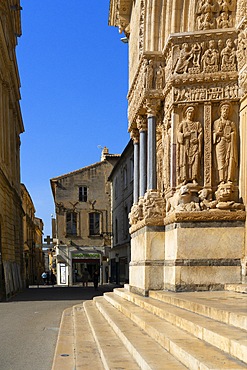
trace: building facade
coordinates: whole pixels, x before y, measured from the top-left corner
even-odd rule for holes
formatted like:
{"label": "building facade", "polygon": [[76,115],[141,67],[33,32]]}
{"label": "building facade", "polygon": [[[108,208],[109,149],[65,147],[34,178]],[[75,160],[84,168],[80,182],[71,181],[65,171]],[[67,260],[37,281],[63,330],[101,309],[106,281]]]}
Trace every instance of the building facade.
{"label": "building facade", "polygon": [[133,180],[134,176],[133,172],[134,168],[133,153],[133,144],[131,140],[126,147],[111,173],[109,179],[112,185],[112,248],[109,254],[109,260],[110,264],[109,269],[109,273],[110,281],[118,284],[127,283],[129,280],[130,246],[130,235],[129,230],[130,226],[129,221],[129,215],[133,202]]}
{"label": "building facade", "polygon": [[23,231],[22,220],[23,216],[20,186],[20,135],[24,130],[19,102],[20,98],[20,84],[16,56],[17,37],[21,36],[20,1],[18,0],[13,3],[7,0],[0,1],[0,43],[1,47],[0,64],[0,297],[9,297],[15,292],[22,288],[24,279],[23,242]]}
{"label": "building facade", "polygon": [[43,221],[39,218],[35,217],[35,207],[31,197],[25,185],[21,183],[21,190],[23,213],[23,221],[24,257],[24,268],[25,286],[27,287],[33,284],[39,284],[41,281],[41,275],[44,269],[44,259],[42,250],[43,228]]}
{"label": "building facade", "polygon": [[109,24],[118,27],[120,32],[124,32],[129,44],[129,77],[128,110],[129,131],[134,142],[134,202],[131,213],[131,242],[130,289],[141,294],[148,294],[149,289],[191,290],[222,289],[225,283],[240,283],[246,280],[246,215],[245,210],[247,190],[246,186],[247,116],[247,0],[147,0],[110,0]]}
{"label": "building facade", "polygon": [[108,154],[108,148],[103,148],[101,161],[70,173],[50,179],[56,210],[56,266],[57,284],[62,285],[71,285],[82,282],[87,271],[91,279],[95,270],[101,271],[101,281],[105,282],[105,275],[104,271],[107,264],[108,251],[111,245],[111,232],[112,228],[111,217],[111,189],[108,177],[120,155]]}

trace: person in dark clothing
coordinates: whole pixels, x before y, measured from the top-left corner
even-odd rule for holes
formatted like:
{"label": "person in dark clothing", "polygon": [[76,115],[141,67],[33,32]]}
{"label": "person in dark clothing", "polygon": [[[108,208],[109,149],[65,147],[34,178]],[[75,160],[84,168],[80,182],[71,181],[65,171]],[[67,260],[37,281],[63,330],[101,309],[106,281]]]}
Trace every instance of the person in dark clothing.
{"label": "person in dark clothing", "polygon": [[98,290],[99,274],[98,269],[97,271],[96,269],[93,275],[93,277],[94,289],[97,290]]}

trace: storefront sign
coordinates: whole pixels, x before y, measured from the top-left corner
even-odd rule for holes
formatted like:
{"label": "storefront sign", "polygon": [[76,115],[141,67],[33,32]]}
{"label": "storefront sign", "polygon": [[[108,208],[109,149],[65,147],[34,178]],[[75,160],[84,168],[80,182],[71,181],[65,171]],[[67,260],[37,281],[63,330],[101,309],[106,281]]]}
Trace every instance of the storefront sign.
{"label": "storefront sign", "polygon": [[100,254],[98,253],[72,253],[72,259],[100,259]]}

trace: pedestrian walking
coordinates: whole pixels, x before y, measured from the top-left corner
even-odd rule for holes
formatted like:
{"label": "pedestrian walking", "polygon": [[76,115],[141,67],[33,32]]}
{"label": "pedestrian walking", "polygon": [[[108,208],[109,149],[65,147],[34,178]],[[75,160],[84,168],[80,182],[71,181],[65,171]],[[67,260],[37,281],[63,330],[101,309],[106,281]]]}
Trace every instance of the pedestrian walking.
{"label": "pedestrian walking", "polygon": [[87,286],[86,287],[88,286],[89,274],[88,270],[86,268],[83,272],[82,277],[83,286]]}
{"label": "pedestrian walking", "polygon": [[41,276],[43,280],[44,285],[46,285],[47,281],[47,273],[44,271]]}
{"label": "pedestrian walking", "polygon": [[98,269],[97,271],[96,269],[93,275],[93,277],[94,289],[97,290],[98,290],[99,274]]}

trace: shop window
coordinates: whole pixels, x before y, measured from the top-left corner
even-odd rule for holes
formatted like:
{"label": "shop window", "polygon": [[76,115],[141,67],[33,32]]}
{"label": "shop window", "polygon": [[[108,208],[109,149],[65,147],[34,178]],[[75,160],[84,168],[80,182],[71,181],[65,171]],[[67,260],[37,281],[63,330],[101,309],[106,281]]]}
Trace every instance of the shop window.
{"label": "shop window", "polygon": [[73,212],[69,212],[67,213],[66,214],[66,234],[69,235],[77,235],[77,213]]}
{"label": "shop window", "polygon": [[95,235],[99,235],[100,233],[100,213],[94,212],[89,214],[89,232],[90,236]]}

